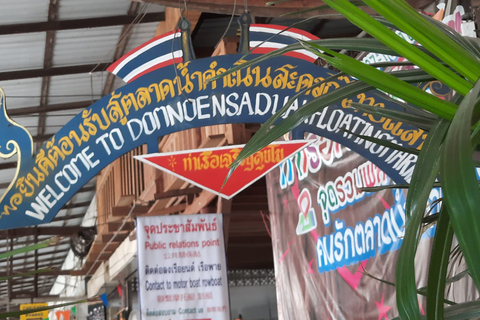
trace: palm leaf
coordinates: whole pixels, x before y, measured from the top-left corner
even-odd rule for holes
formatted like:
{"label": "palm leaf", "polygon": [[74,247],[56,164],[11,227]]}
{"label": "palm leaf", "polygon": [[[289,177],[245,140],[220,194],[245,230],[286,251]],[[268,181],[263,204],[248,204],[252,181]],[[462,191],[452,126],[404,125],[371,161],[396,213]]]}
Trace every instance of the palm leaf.
{"label": "palm leaf", "polygon": [[415,257],[417,245],[420,238],[420,234],[421,226],[429,195],[438,173],[440,163],[438,155],[440,152],[440,148],[450,123],[448,120],[441,119],[432,129],[427,137],[416,163],[411,182],[405,208],[406,212],[406,218],[405,235],[399,253],[396,269],[397,297],[397,304],[399,313],[402,319],[419,319],[421,315],[419,310],[415,278]]}
{"label": "palm leaf", "polygon": [[315,52],[333,66],[379,89],[387,92],[391,94],[415,105],[438,115],[446,119],[452,119],[457,107],[456,105],[447,101],[440,99],[393,76],[378,70],[368,65],[366,65],[350,57],[319,46],[313,43],[304,42],[307,46],[326,52],[324,53]]}
{"label": "palm leaf", "polygon": [[399,145],[392,142],[373,137],[364,135],[358,134],[346,129],[340,128],[338,129],[342,130],[342,131],[355,136],[362,139],[372,142],[378,145],[384,146],[388,148],[411,154],[419,155],[419,151],[415,149],[410,148]]}
{"label": "palm leaf", "polygon": [[480,257],[478,253],[480,249],[480,220],[478,208],[480,208],[480,197],[474,163],[472,159],[472,147],[470,126],[473,112],[479,102],[480,82],[477,82],[473,90],[464,99],[460,105],[459,109],[453,120],[445,141],[445,148],[441,158],[441,175],[444,194],[444,205],[447,205],[452,225],[472,278],[476,286],[480,289]]}
{"label": "palm leaf", "polygon": [[324,2],[342,14],[350,21],[388,46],[394,49],[399,54],[420,67],[424,70],[450,87],[463,95],[467,94],[473,85],[432,58],[421,50],[409,44],[399,37],[392,31],[360,9],[355,6],[350,4],[347,0],[325,0]]}
{"label": "palm leaf", "polygon": [[38,250],[38,249],[47,247],[52,245],[56,245],[62,238],[63,237],[54,237],[43,241],[36,244],[31,245],[27,246],[17,249],[6,252],[0,254],[0,260],[8,258],[14,255],[19,254],[25,253],[31,251]]}
{"label": "palm leaf", "polygon": [[447,212],[446,206],[443,206],[439,214],[439,218],[437,222],[437,227],[435,233],[434,241],[429,265],[427,295],[427,318],[434,320],[442,320],[444,315],[444,307],[446,278],[449,261],[450,251],[453,238],[453,230],[450,224],[450,219]]}
{"label": "palm leaf", "polygon": [[428,117],[423,117],[419,115],[415,115],[410,113],[377,107],[365,104],[356,103],[352,102],[351,107],[370,114],[379,116],[384,117],[395,120],[423,129],[427,131],[434,125],[435,119]]}
{"label": "palm leaf", "polygon": [[[472,82],[476,81],[480,74],[480,66],[477,60],[469,51],[462,47],[429,21],[424,18],[403,0],[391,0],[387,2],[382,0],[364,0],[364,2],[388,20],[394,24],[401,30],[417,41],[451,67]],[[420,65],[425,69],[424,64],[419,64],[407,56],[404,57]],[[445,81],[447,80],[439,76],[440,80]],[[457,59],[461,56],[462,60]],[[404,18],[408,16],[408,20]]]}

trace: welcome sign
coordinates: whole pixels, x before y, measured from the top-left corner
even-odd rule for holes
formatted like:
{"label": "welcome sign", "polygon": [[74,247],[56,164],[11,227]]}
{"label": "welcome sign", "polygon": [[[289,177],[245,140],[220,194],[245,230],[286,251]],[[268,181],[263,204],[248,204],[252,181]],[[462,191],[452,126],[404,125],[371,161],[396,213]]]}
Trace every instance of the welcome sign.
{"label": "welcome sign", "polygon": [[[322,82],[333,75],[332,71],[298,58],[284,56],[276,57],[233,73],[218,80],[209,82],[212,77],[219,75],[236,65],[244,63],[239,54],[183,62],[146,73],[96,102],[79,114],[61,129],[34,154],[32,140],[28,133],[10,120],[5,110],[5,99],[1,100],[0,122],[6,124],[0,128],[0,156],[8,156],[19,150],[19,167],[16,177],[0,201],[0,229],[8,229],[50,222],[60,209],[77,191],[103,168],[125,153],[143,144],[147,144],[149,153],[158,152],[158,138],[182,130],[218,124],[241,123],[263,123],[298,93],[308,90],[297,98],[283,116],[285,118],[306,103],[353,81],[350,77],[342,76],[327,82]],[[413,148],[420,147],[427,133],[420,129],[382,117],[376,117],[348,108],[351,101],[392,109],[399,108],[380,92],[374,91],[369,93],[362,93],[326,108],[310,117],[294,131],[294,136],[303,138],[304,132],[311,132],[339,142],[370,160],[397,182],[409,182],[417,156],[371,143],[342,130],[386,140]]]}

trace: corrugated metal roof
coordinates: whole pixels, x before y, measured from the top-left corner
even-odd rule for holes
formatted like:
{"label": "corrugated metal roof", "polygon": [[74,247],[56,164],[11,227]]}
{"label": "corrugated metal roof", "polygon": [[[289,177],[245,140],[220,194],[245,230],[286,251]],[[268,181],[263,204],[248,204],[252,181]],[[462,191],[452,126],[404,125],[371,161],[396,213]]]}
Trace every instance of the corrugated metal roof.
{"label": "corrugated metal roof", "polygon": [[5,0],[1,0],[0,3],[1,8],[0,13],[0,20],[2,25],[35,22],[47,21],[48,19],[49,0],[37,0],[33,1],[29,0],[17,0],[13,1]]}
{"label": "corrugated metal roof", "polygon": [[46,33],[28,33],[30,34],[7,35],[0,37],[0,69],[4,72],[14,70],[37,69],[43,68],[44,59],[45,43]]}
{"label": "corrugated metal roof", "polygon": [[[10,183],[15,175],[16,169],[14,168],[11,169],[3,169],[0,176],[0,183]],[[14,161],[14,159],[9,159],[9,162]],[[2,190],[2,192],[6,189],[0,189],[1,192]]]}
{"label": "corrugated metal roof", "polygon": [[74,30],[65,30],[57,32],[56,40],[53,58],[53,66],[74,65],[107,62],[112,62],[116,47],[122,28],[121,26],[107,27],[86,29]]}
{"label": "corrugated metal roof", "polygon": [[98,72],[91,74],[86,73],[51,77],[50,86],[50,93],[49,104],[55,104],[79,101],[95,100],[101,97],[101,95],[107,74],[106,72]]}
{"label": "corrugated metal roof", "polygon": [[73,0],[61,0],[59,3],[59,18],[64,20],[69,19],[89,18],[121,15],[125,15],[130,7],[131,1],[127,0],[87,0],[83,1]]}
{"label": "corrugated metal roof", "polygon": [[147,41],[151,39],[155,34],[156,29],[158,25],[158,23],[144,23],[146,24],[137,25],[133,28],[132,33],[131,39],[127,47],[127,52],[137,47]]}
{"label": "corrugated metal roof", "polygon": [[51,112],[47,113],[45,126],[46,124],[46,134],[54,134],[76,115],[76,113],[72,112],[68,113],[70,114],[64,114],[69,111],[60,111],[56,112]]}
{"label": "corrugated metal roof", "polygon": [[5,81],[0,81],[0,87],[5,91],[6,97],[7,110],[32,106],[38,106],[40,101],[41,88],[42,78],[28,78],[26,79],[13,80]]}
{"label": "corrugated metal roof", "polygon": [[27,129],[30,133],[33,136],[37,134],[38,122],[38,116],[34,115],[32,116],[16,117],[15,120],[17,123],[27,128]]}

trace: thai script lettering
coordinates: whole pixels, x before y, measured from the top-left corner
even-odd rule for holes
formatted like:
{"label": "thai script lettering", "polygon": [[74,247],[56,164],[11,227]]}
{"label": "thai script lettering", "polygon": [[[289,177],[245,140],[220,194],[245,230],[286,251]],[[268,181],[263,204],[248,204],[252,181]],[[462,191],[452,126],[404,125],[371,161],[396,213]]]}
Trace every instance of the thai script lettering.
{"label": "thai script lettering", "polygon": [[[400,142],[412,146],[425,139],[427,134],[424,130],[418,129],[411,129],[407,130],[403,128],[403,123],[399,121],[395,121],[386,117],[381,117],[366,113],[362,113],[362,116],[366,117],[373,123],[381,124],[382,129],[383,129]],[[341,110],[337,110],[336,118],[332,115],[326,125],[331,127],[334,122],[336,129],[341,128],[346,129],[353,132],[358,133],[357,128],[358,126],[357,121],[354,116],[350,115],[350,117],[341,114]],[[372,97],[367,97],[363,92],[352,99],[344,99],[340,105],[344,108],[349,108],[352,102],[356,102],[378,107],[385,108],[384,103],[379,103]],[[371,129],[364,129],[366,133],[359,133],[363,135],[371,135],[373,128]],[[352,121],[355,121],[355,125],[351,125]],[[353,112],[359,112],[357,109]],[[343,136],[347,136],[346,132]],[[348,135],[349,139],[352,135]],[[382,151],[378,151],[377,154],[381,152]]]}
{"label": "thai script lettering", "polygon": [[340,159],[343,155],[341,144],[338,143],[326,138],[316,136],[312,134],[308,134],[307,139],[317,138],[316,141],[284,162],[279,166],[280,170],[280,186],[282,190],[293,184],[295,180],[294,172],[294,168],[296,169],[298,180],[300,181],[306,178],[308,174],[317,172],[321,169],[323,165],[331,165],[335,159]]}
{"label": "thai script lettering", "polygon": [[335,181],[329,181],[324,185],[319,187],[317,194],[317,203],[321,207],[323,222],[327,227],[330,223],[330,215],[337,212],[342,209],[359,201],[364,198],[366,193],[360,190],[360,188],[384,185],[388,185],[390,180],[386,174],[371,162],[367,161],[343,176],[336,177]]}
{"label": "thai script lettering", "polygon": [[183,293],[181,294],[172,294],[158,295],[157,298],[157,302],[163,302],[184,301],[188,301],[195,300],[195,294],[193,293]]}
{"label": "thai script lettering", "polygon": [[180,266],[175,263],[172,266],[164,267],[156,265],[157,266],[153,267],[146,265],[145,270],[145,274],[148,275],[165,274],[180,273],[184,273],[191,272],[195,271],[195,265],[194,267],[195,262],[191,262],[193,263],[190,265],[184,265]]}
{"label": "thai script lettering", "polygon": [[146,315],[147,317],[154,316],[165,316],[176,315],[176,310],[174,309],[161,310],[153,309],[146,309]]}
{"label": "thai script lettering", "polygon": [[346,226],[344,220],[334,220],[334,226],[335,232],[328,234],[317,239],[317,259],[320,273],[336,269],[336,268],[360,262],[374,256],[378,253],[383,254],[387,252],[396,250],[400,247],[404,233],[405,213],[405,197],[402,191],[397,189],[393,191],[395,198],[395,203],[391,208],[384,211],[383,214],[376,214],[373,218],[369,218],[364,222],[358,222],[354,227]]}
{"label": "thai script lettering", "polygon": [[148,239],[150,239],[150,235],[156,234],[169,233],[192,232],[215,231],[217,230],[217,225],[216,218],[213,218],[212,222],[205,221],[205,219],[200,219],[200,222],[196,223],[192,223],[191,219],[187,219],[187,224],[180,223],[182,224],[168,224],[163,222],[158,225],[148,225],[144,227]]}
{"label": "thai script lettering", "polygon": [[222,267],[220,263],[208,264],[204,263],[202,260],[198,266],[198,271],[219,271],[223,268]]}
{"label": "thai script lettering", "polygon": [[[158,101],[163,100],[163,96],[169,95],[174,96],[192,92],[193,88],[198,88],[198,91],[216,89],[220,81],[223,88],[251,87],[271,88],[277,90],[288,89],[293,90],[297,93],[303,90],[306,90],[305,94],[317,97],[353,81],[352,79],[346,76],[340,76],[334,80],[324,82],[325,78],[321,77],[315,77],[311,74],[297,71],[297,66],[286,64],[277,68],[268,67],[263,69],[259,66],[251,66],[236,71],[225,76],[220,80],[208,82],[209,79],[226,71],[224,68],[217,68],[217,63],[213,61],[210,65],[210,69],[205,71],[195,71],[190,74],[189,67],[189,62],[177,64],[177,68],[180,72],[182,77],[178,76],[173,80],[163,81],[163,85],[156,86],[152,84],[147,91],[155,92]],[[246,60],[239,60],[235,65],[243,64]]]}
{"label": "thai script lettering", "polygon": [[[193,156],[189,153],[187,157],[183,159],[183,170],[196,171],[206,170],[210,168],[228,168],[237,157],[241,150],[241,149],[234,148],[225,153],[217,154],[212,151],[204,151],[197,156]],[[270,145],[266,147],[243,161],[237,169],[245,171],[263,170],[266,165],[278,163],[284,159],[284,150],[277,145]]]}

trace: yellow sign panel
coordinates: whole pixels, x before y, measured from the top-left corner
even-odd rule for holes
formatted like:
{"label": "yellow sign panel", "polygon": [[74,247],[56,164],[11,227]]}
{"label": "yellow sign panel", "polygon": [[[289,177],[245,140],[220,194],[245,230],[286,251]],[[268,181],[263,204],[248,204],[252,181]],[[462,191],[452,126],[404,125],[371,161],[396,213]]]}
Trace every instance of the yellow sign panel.
{"label": "yellow sign panel", "polygon": [[[48,318],[48,310],[35,312],[36,311],[32,310],[32,313],[25,314],[20,316],[20,320],[44,319]],[[21,304],[20,306],[20,310],[24,310],[35,309],[41,308],[48,307],[48,303],[35,303],[33,304]]]}

